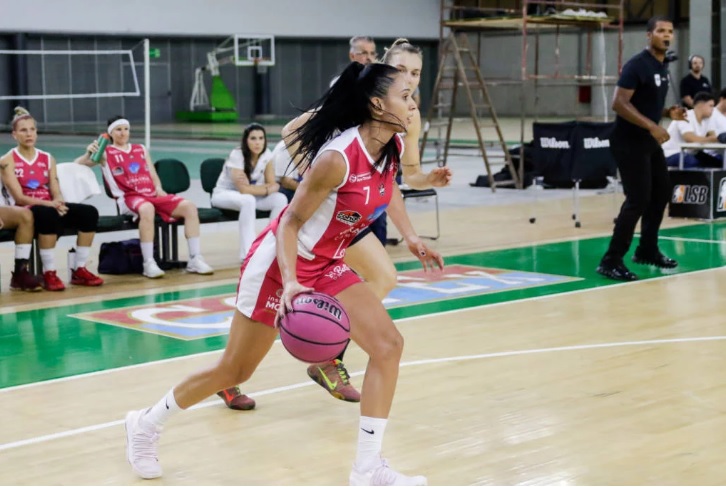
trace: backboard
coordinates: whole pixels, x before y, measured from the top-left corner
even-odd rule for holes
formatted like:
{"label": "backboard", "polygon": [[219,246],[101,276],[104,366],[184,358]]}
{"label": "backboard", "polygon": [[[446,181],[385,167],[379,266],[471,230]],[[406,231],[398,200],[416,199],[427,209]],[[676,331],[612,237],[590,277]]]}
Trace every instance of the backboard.
{"label": "backboard", "polygon": [[271,35],[249,35],[251,34],[242,35],[238,34],[234,36],[234,42],[235,64],[238,66],[275,66],[275,38]]}
{"label": "backboard", "polygon": [[254,67],[275,66],[275,38],[271,35],[236,34],[227,38],[214,49],[208,56],[210,65],[220,66],[230,64],[242,67]]}

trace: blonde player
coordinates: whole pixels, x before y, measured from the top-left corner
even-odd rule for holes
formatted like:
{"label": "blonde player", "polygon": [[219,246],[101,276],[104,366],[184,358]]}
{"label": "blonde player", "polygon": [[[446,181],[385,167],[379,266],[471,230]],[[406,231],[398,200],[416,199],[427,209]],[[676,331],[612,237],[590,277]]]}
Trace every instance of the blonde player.
{"label": "blonde player", "polygon": [[77,230],[76,253],[76,269],[72,271],[71,283],[75,285],[90,286],[101,286],[104,280],[89,271],[85,266],[88,259],[98,223],[98,210],[93,206],[77,203],[66,203],[61,193],[56,171],[56,160],[48,153],[37,149],[37,129],[35,121],[28,111],[21,107],[16,107],[12,125],[12,135],[17,143],[16,147],[0,158],[0,166],[4,191],[13,205],[31,208],[35,230],[38,235],[38,242],[43,270],[43,287],[49,291],[64,291],[65,285],[57,275],[54,255],[58,236],[66,226]]}

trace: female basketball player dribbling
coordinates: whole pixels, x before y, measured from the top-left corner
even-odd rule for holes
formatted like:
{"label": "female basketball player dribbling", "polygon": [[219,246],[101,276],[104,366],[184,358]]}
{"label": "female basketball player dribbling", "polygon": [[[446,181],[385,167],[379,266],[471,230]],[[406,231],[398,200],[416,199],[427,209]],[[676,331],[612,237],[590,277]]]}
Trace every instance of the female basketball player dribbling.
{"label": "female basketball player dribbling", "polygon": [[[403,340],[378,297],[342,261],[349,242],[390,204],[397,211],[403,211],[403,200],[394,180],[403,145],[397,133],[404,132],[411,121],[415,108],[410,88],[395,68],[380,64],[365,66],[353,62],[319,103],[317,111],[306,124],[293,134],[292,141],[309,168],[289,206],[256,240],[242,268],[237,304],[226,349],[218,363],[187,378],[149,409],[129,412],[126,419],[128,459],[134,471],[143,478],[155,478],[163,474],[157,458],[157,444],[162,424],[174,413],[187,408],[220,390],[247,380],[270,349],[277,334],[273,323],[290,308],[293,296],[312,289],[337,297],[349,313],[352,338],[370,357],[364,380],[357,452],[350,478],[352,485],[426,485],[425,476],[408,477],[390,468],[380,455],[383,436],[396,386]],[[410,242],[417,242],[413,249],[425,268],[443,267],[442,257],[418,239],[407,217],[401,226]],[[268,309],[265,304],[276,300],[280,289],[279,310]],[[369,174],[370,178],[349,178],[354,173]]]}

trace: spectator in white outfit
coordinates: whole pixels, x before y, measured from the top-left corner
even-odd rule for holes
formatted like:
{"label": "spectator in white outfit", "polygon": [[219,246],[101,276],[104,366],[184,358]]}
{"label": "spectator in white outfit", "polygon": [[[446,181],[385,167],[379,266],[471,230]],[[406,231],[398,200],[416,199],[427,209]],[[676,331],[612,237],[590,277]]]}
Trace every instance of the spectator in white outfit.
{"label": "spectator in white outfit", "polygon": [[[715,106],[709,121],[710,130],[714,131],[717,136],[720,143],[726,143],[726,89],[724,89],[719,93],[716,106]],[[723,163],[723,150],[716,150],[710,149],[705,152],[716,158]]]}
{"label": "spectator in white outfit", "polygon": [[302,178],[299,174],[295,165],[293,164],[284,140],[281,140],[275,147],[272,153],[272,158],[275,169],[275,175],[277,180],[280,185],[280,192],[286,196],[288,202],[291,200]]}
{"label": "spectator in white outfit", "polygon": [[710,118],[710,128],[715,131],[717,135],[724,133],[726,133],[726,88],[719,93],[717,102]]}
{"label": "spectator in white outfit", "polygon": [[240,147],[232,150],[225,164],[214,189],[211,200],[212,206],[216,208],[239,211],[240,249],[240,261],[244,259],[250,249],[256,235],[255,228],[256,210],[271,211],[270,219],[276,218],[287,204],[286,196],[278,192],[280,186],[276,181],[274,164],[268,164],[272,159],[272,153],[267,147],[266,132],[262,125],[254,123],[247,126],[243,133]]}
{"label": "spectator in white outfit", "polygon": [[[712,94],[705,92],[700,92],[693,97],[694,108],[687,111],[687,120],[672,121],[668,128],[670,138],[662,146],[667,164],[673,167],[679,167],[681,147],[682,143],[708,143],[717,142],[716,132],[712,128],[709,120],[714,110],[714,98]],[[718,162],[711,156],[701,151],[689,150],[684,155],[684,168],[703,167],[709,167]]]}

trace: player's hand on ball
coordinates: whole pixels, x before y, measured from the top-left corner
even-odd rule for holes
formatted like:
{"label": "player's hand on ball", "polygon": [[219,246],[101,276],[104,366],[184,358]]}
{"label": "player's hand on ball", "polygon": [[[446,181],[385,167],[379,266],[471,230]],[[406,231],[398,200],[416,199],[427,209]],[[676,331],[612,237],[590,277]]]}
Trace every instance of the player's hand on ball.
{"label": "player's hand on ball", "polygon": [[292,311],[292,300],[299,294],[313,292],[314,289],[302,285],[297,281],[292,281],[285,284],[283,288],[283,292],[280,298],[280,305],[278,309],[276,324],[287,312]]}

